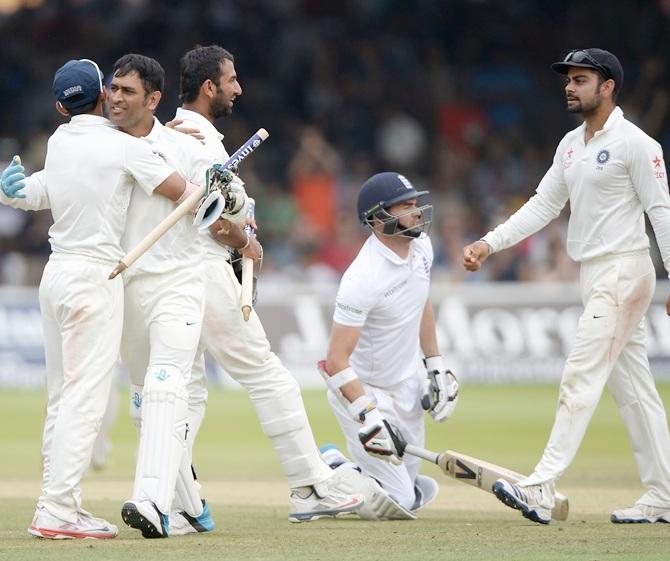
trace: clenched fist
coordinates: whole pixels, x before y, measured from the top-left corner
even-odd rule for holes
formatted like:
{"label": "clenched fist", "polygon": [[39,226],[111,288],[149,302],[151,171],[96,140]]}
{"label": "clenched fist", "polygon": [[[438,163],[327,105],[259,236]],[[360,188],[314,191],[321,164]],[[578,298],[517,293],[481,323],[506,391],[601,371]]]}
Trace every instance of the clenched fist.
{"label": "clenched fist", "polygon": [[478,241],[466,246],[463,250],[464,259],[463,264],[466,270],[473,272],[479,270],[483,262],[487,259],[491,252],[491,247],[485,242],[481,241]]}

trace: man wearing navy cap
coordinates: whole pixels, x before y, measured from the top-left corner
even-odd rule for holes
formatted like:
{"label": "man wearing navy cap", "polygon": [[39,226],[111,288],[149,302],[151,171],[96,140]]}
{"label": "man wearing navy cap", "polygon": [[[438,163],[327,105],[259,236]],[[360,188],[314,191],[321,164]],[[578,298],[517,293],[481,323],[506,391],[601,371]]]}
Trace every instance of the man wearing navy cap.
{"label": "man wearing navy cap", "polygon": [[57,111],[71,119],[59,127],[49,139],[44,170],[26,179],[17,157],[2,175],[0,203],[27,210],[51,209],[54,222],[48,233],[52,251],[44,271],[39,290],[45,348],[48,399],[42,449],[43,467],[42,491],[29,533],[42,538],[113,538],[117,533],[117,527],[82,510],[80,481],[90,462],[91,452],[107,403],[120,346],[123,317],[123,286],[121,276],[108,281],[108,275],[124,254],[120,242],[133,187],[141,188],[146,194],[157,192],[175,201],[197,187],[185,181],[141,140],[117,131],[103,115],[105,93],[99,68],[92,60],[71,60],[56,72],[53,83]]}
{"label": "man wearing navy cap", "polygon": [[[357,208],[359,221],[371,230],[371,234],[342,278],[336,299],[331,336],[326,360],[318,364],[328,386],[328,400],[345,435],[352,463],[333,447],[322,449],[324,456],[344,482],[349,482],[351,492],[364,494],[365,502],[358,515],[367,519],[413,519],[417,510],[434,498],[438,489],[434,479],[418,474],[420,459],[409,456],[401,461],[395,433],[398,428],[408,443],[424,447],[424,407],[435,421],[444,421],[454,410],[458,393],[458,384],[453,374],[446,368],[438,350],[434,315],[429,301],[430,273],[434,252],[425,228],[431,222],[432,206],[416,204],[427,191],[417,191],[407,178],[397,173],[386,172],[375,175],[366,181],[359,192]],[[420,356],[425,357],[427,376],[423,384],[418,372]]]}
{"label": "man wearing navy cap", "polygon": [[[552,164],[533,197],[507,221],[476,242],[464,248],[464,267],[475,272],[490,254],[512,246],[541,229],[558,215],[569,199],[571,208],[567,244],[568,255],[582,265],[580,278],[584,310],[578,324],[574,345],[563,371],[554,426],[542,458],[530,476],[517,484],[498,479],[493,490],[501,501],[535,522],[548,524],[554,501],[554,484],[574,458],[606,384],[613,395],[630,436],[640,477],[646,491],[633,506],[612,512],[612,523],[670,522],[670,439],[665,412],[651,375],[645,347],[644,317],[654,292],[655,272],[649,253],[649,241],[645,231],[645,211],[653,227],[666,270],[670,273],[670,199],[661,145],[625,118],[615,102],[623,84],[623,70],[615,55],[599,48],[571,50],[562,61],[552,64],[552,69],[566,77],[565,89],[568,112],[581,114],[585,121],[560,141]],[[665,305],[670,315],[670,297]]]}

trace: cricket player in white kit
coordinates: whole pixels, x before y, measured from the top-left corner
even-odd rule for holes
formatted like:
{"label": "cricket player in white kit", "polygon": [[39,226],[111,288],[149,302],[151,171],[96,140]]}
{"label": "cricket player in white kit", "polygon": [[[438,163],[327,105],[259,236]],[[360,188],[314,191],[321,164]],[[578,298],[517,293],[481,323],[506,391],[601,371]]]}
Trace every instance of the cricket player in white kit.
{"label": "cricket player in white kit", "polygon": [[654,292],[655,274],[649,254],[649,241],[645,231],[644,212],[651,221],[666,270],[670,272],[670,199],[661,146],[625,118],[615,101],[623,83],[623,70],[617,58],[607,51],[595,48],[570,51],[563,61],[553,64],[552,69],[566,76],[567,112],[583,114],[584,123],[564,136],[558,146],[552,165],[539,185],[535,194],[521,209],[479,241],[464,248],[465,269],[476,271],[490,254],[512,246],[541,229],[558,215],[569,199],[571,211],[566,249],[573,260],[581,263],[580,280],[584,310],[578,324],[575,342],[563,371],[554,426],[542,458],[528,478],[514,485],[502,479],[493,486],[499,499],[533,521],[548,525],[554,501],[554,484],[574,458],[606,384],[612,394],[629,433],[640,476],[646,491],[634,506],[612,512],[611,519],[614,523],[670,522],[670,440],[665,412],[651,375],[645,347],[644,317]]}
{"label": "cricket player in white kit", "polygon": [[[200,499],[199,489],[194,479],[186,443],[188,409],[187,386],[200,335],[204,305],[204,279],[201,265],[204,253],[199,232],[193,225],[193,215],[186,215],[124,273],[125,309],[121,355],[129,373],[131,388],[130,414],[141,430],[133,499],[123,505],[122,513],[125,523],[140,530],[145,537],[167,537],[181,532],[169,518],[176,486],[177,511],[186,511],[178,520],[202,531],[210,531],[215,527],[206,503]],[[211,163],[200,143],[193,138],[165,127],[153,115],[160,101],[165,81],[164,70],[155,59],[136,54],[122,56],[116,63],[108,97],[109,118],[120,130],[144,141],[173,168],[193,183],[201,182]],[[131,200],[122,246],[127,251],[137,246],[155,226],[174,210],[175,206],[169,199],[149,196],[135,189]],[[172,381],[171,394],[165,391],[165,383],[158,385],[155,372],[164,373],[167,381]],[[175,415],[172,429],[166,429]],[[175,403],[165,403],[168,396]]]}
{"label": "cricket player in white kit", "polygon": [[[435,497],[438,488],[435,480],[418,474],[421,459],[406,456],[401,464],[402,450],[397,449],[395,432],[400,431],[408,443],[424,447],[424,406],[436,421],[443,421],[451,414],[457,402],[458,384],[453,374],[445,368],[438,349],[434,316],[429,300],[430,274],[433,258],[432,242],[424,230],[432,216],[432,205],[417,206],[417,199],[428,191],[418,192],[404,176],[390,171],[374,175],[364,183],[359,193],[357,206],[359,220],[373,232],[343,276],[336,299],[332,330],[326,361],[319,365],[328,385],[328,400],[345,435],[348,449],[354,464],[346,463],[344,457],[326,449],[323,456],[332,464],[340,464],[335,473],[346,472],[353,491],[364,492],[365,504],[360,513],[361,517],[373,519],[414,519],[416,511]],[[419,373],[422,351],[429,376],[424,381]]]}
{"label": "cricket player in white kit", "polygon": [[80,481],[90,462],[91,452],[107,403],[120,344],[123,318],[123,287],[121,279],[108,280],[109,271],[124,254],[120,244],[133,186],[148,194],[157,191],[175,201],[189,188],[185,181],[144,143],[114,129],[102,115],[105,97],[101,74],[95,62],[85,59],[69,61],[56,72],[53,85],[58,111],[71,120],[56,130],[49,140],[44,170],[23,181],[21,166],[9,176],[19,180],[8,186],[3,173],[2,202],[25,210],[51,209],[54,221],[49,233],[52,252],[44,271],[39,290],[45,346],[48,400],[42,451],[44,469],[42,491],[29,533],[43,538],[112,538],[118,533],[115,526],[86,512],[81,505]]}
{"label": "cricket player in white kit", "polygon": [[[240,309],[241,288],[229,260],[229,248],[219,242],[228,239],[231,246],[245,249],[251,243],[257,244],[253,236],[248,238],[240,226],[227,225],[232,230],[228,237],[205,235],[206,304],[200,349],[194,364],[189,390],[189,441],[191,445],[204,415],[207,392],[206,388],[203,353],[206,348],[225,371],[248,391],[257,413],[263,432],[271,439],[291,489],[289,520],[293,522],[307,521],[326,516],[333,516],[356,510],[363,504],[360,498],[339,492],[333,484],[332,471],[323,460],[315,443],[302,400],[298,384],[271,349],[258,315],[253,310],[248,321],[244,321]],[[213,125],[214,119],[231,113],[233,102],[242,92],[235,70],[233,55],[218,46],[196,47],[187,53],[181,60],[181,95],[183,106],[177,110],[176,117],[184,126],[198,129],[204,137],[204,145],[212,159],[217,162],[226,162],[228,155],[222,143],[223,136]]]}

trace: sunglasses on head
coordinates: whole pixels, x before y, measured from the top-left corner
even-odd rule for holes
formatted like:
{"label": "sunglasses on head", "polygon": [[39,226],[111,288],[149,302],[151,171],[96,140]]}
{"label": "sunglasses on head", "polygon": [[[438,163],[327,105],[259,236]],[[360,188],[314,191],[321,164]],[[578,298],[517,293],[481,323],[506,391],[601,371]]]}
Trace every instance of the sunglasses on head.
{"label": "sunglasses on head", "polygon": [[568,63],[572,62],[578,64],[582,64],[587,63],[601,72],[606,79],[612,79],[612,75],[609,69],[604,66],[597,61],[586,51],[581,49],[569,51],[563,62]]}

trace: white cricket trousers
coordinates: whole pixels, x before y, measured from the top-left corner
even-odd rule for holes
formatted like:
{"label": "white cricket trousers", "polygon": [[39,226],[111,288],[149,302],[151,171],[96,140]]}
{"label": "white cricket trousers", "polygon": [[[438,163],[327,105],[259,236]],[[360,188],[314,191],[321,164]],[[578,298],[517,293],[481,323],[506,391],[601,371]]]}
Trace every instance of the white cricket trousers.
{"label": "white cricket trousers", "polygon": [[[362,425],[353,419],[348,410],[329,389],[327,395],[329,403],[345,436],[348,450],[352,461],[360,467],[363,474],[374,477],[389,495],[405,508],[411,510],[415,503],[414,483],[420,467],[420,458],[405,454],[402,464],[396,465],[368,454],[359,440],[358,432]],[[390,423],[398,428],[409,444],[424,448],[425,438],[424,415],[420,402],[422,391],[422,382],[418,374],[393,386],[383,388],[375,387],[363,383],[365,393],[377,400],[377,407],[383,417]]]}
{"label": "white cricket trousers", "polygon": [[121,353],[123,362],[128,369],[131,385],[143,386],[149,364],[170,364],[182,373],[184,381],[188,381],[200,338],[204,308],[204,281],[201,267],[158,274],[141,273],[130,276],[125,282],[125,311]]}
{"label": "white cricket trousers", "polygon": [[59,518],[73,523],[77,522],[77,511],[81,510],[80,480],[89,466],[93,446],[107,405],[120,345],[123,317],[123,286],[120,276],[110,281],[107,277],[116,263],[58,254],[52,254],[45,267],[39,289],[39,296],[44,336],[48,400],[42,446],[43,470],[42,494],[37,504]]}
{"label": "white cricket trousers", "polygon": [[573,348],[567,360],[560,385],[556,417],[548,444],[533,474],[523,482],[533,484],[557,479],[573,460],[606,384],[614,398],[628,432],[640,476],[646,492],[637,503],[670,508],[670,439],[665,412],[650,371],[645,345],[644,318],[655,288],[655,273],[648,251],[604,257],[582,263],[580,277],[584,310],[580,318]]}
{"label": "white cricket trousers", "polygon": [[185,474],[193,501],[182,498],[179,506],[199,515],[202,507],[197,487],[193,481],[186,439],[188,432],[188,403],[187,386],[200,337],[204,307],[204,281],[200,266],[157,274],[143,273],[133,275],[126,279],[125,294],[125,318],[121,354],[128,369],[131,383],[131,416],[140,428],[140,435],[133,498],[137,500],[151,500],[163,514],[170,512],[180,472]]}
{"label": "white cricket trousers", "polygon": [[241,310],[241,287],[235,276],[231,265],[220,257],[210,256],[205,261],[206,291],[206,304],[201,343],[193,368],[191,382],[188,387],[189,401],[189,442],[191,446],[203,417],[206,398],[206,385],[203,353],[206,349],[226,372],[247,390],[254,406],[264,434],[270,438],[291,488],[316,484],[324,481],[332,476],[332,471],[321,457],[308,421],[298,384],[271,349],[258,315],[253,310],[248,321],[244,322]]}

